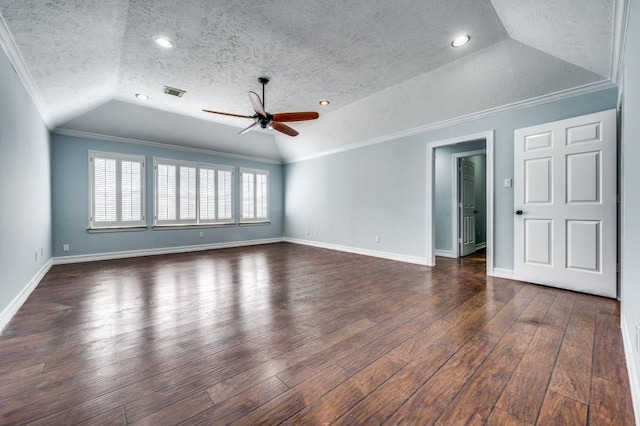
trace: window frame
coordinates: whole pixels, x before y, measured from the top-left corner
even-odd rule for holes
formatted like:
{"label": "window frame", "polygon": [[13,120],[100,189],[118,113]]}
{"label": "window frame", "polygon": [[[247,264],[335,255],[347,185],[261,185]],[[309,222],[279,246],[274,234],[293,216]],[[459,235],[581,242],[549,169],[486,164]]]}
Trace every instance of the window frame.
{"label": "window frame", "polygon": [[[236,191],[234,181],[235,167],[215,164],[184,161],[154,157],[154,189],[153,187],[154,207],[153,226],[157,228],[219,226],[236,225],[234,201]],[[158,165],[170,165],[174,166],[176,171],[175,178],[175,219],[161,220],[158,219]],[[180,219],[181,209],[181,169],[186,167],[195,169],[195,208],[196,214],[194,219]],[[201,181],[200,169],[214,170],[215,211],[216,219],[201,219],[201,202],[200,198],[201,192]],[[219,219],[219,214],[218,205],[219,201],[218,186],[218,171],[225,171],[231,173],[231,217],[227,218]]]}
{"label": "window frame", "polygon": [[[271,203],[270,198],[271,194],[270,185],[270,170],[250,168],[242,168],[241,166],[239,173],[239,202],[240,206],[239,223],[244,224],[261,224],[270,223],[270,211]],[[244,193],[243,174],[253,174],[253,218],[244,218]],[[266,217],[257,218],[257,198],[256,183],[258,174],[266,176]]]}
{"label": "window frame", "polygon": [[[93,150],[88,150],[88,176],[89,202],[88,231],[98,230],[116,230],[120,229],[129,230],[133,228],[146,228],[146,156],[140,155],[126,154]],[[95,215],[95,158],[102,158],[111,159],[116,161],[116,221],[95,222]],[[141,219],[136,221],[126,221],[122,219],[122,161],[128,161],[137,162],[141,164],[140,175],[140,215]]]}

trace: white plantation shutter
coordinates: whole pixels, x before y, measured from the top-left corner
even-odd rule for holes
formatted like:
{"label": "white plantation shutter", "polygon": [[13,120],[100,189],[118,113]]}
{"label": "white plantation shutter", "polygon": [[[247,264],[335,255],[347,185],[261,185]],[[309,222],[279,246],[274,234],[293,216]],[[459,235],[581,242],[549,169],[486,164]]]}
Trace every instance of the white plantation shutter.
{"label": "white plantation shutter", "polygon": [[269,194],[268,187],[269,173],[265,170],[261,170],[241,169],[241,220],[247,222],[265,222],[269,220]]}
{"label": "white plantation shutter", "polygon": [[156,164],[156,215],[157,221],[176,221],[176,166],[168,164]]}
{"label": "white plantation shutter", "polygon": [[180,220],[183,221],[187,220],[191,221],[191,220],[195,221],[196,217],[196,167],[190,167],[182,166],[179,168],[180,178]]}
{"label": "white plantation shutter", "polygon": [[216,204],[215,187],[215,170],[207,168],[200,168],[200,219],[205,221],[216,220],[216,215],[215,208]]}
{"label": "white plantation shutter", "polygon": [[263,219],[268,217],[268,203],[267,180],[267,175],[263,174],[256,174],[256,218]]}
{"label": "white plantation shutter", "polygon": [[154,159],[156,174],[156,186],[155,190],[156,202],[156,225],[188,225],[221,223],[228,224],[234,222],[233,209],[233,167],[180,162],[172,160]]}
{"label": "white plantation shutter", "polygon": [[255,216],[254,182],[255,174],[247,172],[242,172],[242,219],[253,219]]}
{"label": "white plantation shutter", "polygon": [[94,158],[94,215],[93,220],[95,223],[116,222],[117,218],[117,194],[116,159],[110,158]]}
{"label": "white plantation shutter", "polygon": [[121,163],[122,188],[121,192],[122,206],[122,222],[133,222],[140,221],[142,217],[142,194],[141,179],[142,163],[138,161],[124,160]]}
{"label": "white plantation shutter", "polygon": [[233,218],[233,212],[232,207],[233,203],[232,180],[232,172],[229,170],[218,170],[217,174],[218,178],[218,219],[224,220],[225,219],[229,220]]}
{"label": "white plantation shutter", "polygon": [[144,214],[144,157],[136,156],[127,156],[119,154],[90,151],[89,156],[90,182],[90,229],[96,228],[141,226],[145,225]]}

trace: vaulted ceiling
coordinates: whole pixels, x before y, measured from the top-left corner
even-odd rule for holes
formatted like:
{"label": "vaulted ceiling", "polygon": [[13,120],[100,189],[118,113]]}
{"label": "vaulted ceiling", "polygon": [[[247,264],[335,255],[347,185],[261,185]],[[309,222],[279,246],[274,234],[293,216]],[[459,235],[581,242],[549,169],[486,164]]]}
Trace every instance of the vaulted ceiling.
{"label": "vaulted ceiling", "polygon": [[[0,38],[50,128],[143,140],[284,161],[303,158],[362,142],[553,94],[599,87],[615,80],[621,4],[628,0],[401,0],[389,1],[355,0],[273,1],[225,0],[0,0]],[[267,130],[254,131],[238,136],[237,132],[251,123],[245,119],[203,114],[202,108],[253,115],[246,92],[261,90],[256,78],[270,76],[265,99],[268,112],[315,110],[322,116],[316,121],[290,124],[301,133],[296,139]],[[459,34],[469,34],[472,40],[462,48],[451,48],[451,40]],[[154,37],[161,35],[173,40],[175,48],[166,50],[154,44]],[[181,98],[163,94],[164,85],[187,91]],[[150,96],[146,102],[135,99],[136,92]],[[332,101],[326,108],[317,104],[322,98]]]}

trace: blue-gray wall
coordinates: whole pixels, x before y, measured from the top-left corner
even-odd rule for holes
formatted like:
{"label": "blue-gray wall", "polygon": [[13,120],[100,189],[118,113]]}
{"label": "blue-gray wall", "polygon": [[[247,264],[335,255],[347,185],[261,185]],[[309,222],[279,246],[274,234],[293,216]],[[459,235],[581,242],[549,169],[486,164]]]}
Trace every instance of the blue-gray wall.
{"label": "blue-gray wall", "polygon": [[12,67],[4,51],[0,48],[0,314],[6,310],[9,306],[51,258],[51,203],[50,188],[49,133],[30,97]]}
{"label": "blue-gray wall", "polygon": [[[434,211],[435,250],[449,251],[453,251],[453,241],[452,237],[454,224],[452,206],[454,194],[453,181],[453,155],[456,153],[480,150],[485,148],[486,145],[484,141],[477,141],[439,147],[435,149]],[[486,184],[484,175],[481,181],[476,180],[476,195],[483,194],[486,198],[486,190],[478,191],[477,188]],[[480,223],[481,218],[477,216],[479,225],[477,228],[486,239],[486,234],[485,225]],[[486,200],[481,208],[486,209]],[[474,163],[481,163],[477,158]],[[476,176],[481,171],[477,170]],[[486,241],[483,239],[477,241]]]}
{"label": "blue-gray wall", "polygon": [[[640,158],[640,50],[637,45],[640,35],[640,3],[630,2],[629,18],[624,56],[624,79],[623,94],[624,104],[622,110],[622,215],[621,238],[621,310],[623,325],[626,328],[630,353],[628,355],[632,356],[633,364],[629,366],[636,374],[636,381],[631,384],[638,386],[640,370],[640,355],[636,349],[635,324],[640,323],[640,260],[637,243],[640,239],[640,182],[640,168],[636,163]],[[635,398],[640,398],[638,393]]]}
{"label": "blue-gray wall", "polygon": [[[54,134],[52,141],[52,171],[53,223],[53,255],[57,257],[94,254],[136,250],[146,250],[274,238],[280,238],[283,234],[283,178],[281,165],[248,161],[225,157],[156,147],[90,139]],[[270,224],[171,230],[153,230],[153,157],[186,161],[270,170]],[[148,227],[146,231],[128,232],[88,233],[88,150],[140,155],[146,156],[146,214]],[[69,244],[70,252],[62,252],[62,244]],[[239,204],[235,204],[236,218],[239,211]],[[236,191],[239,189],[236,174]],[[200,232],[204,234],[203,238],[198,237]]]}
{"label": "blue-gray wall", "polygon": [[[495,225],[494,256],[495,268],[513,270],[513,188],[504,188],[502,184],[505,178],[513,178],[513,133],[515,129],[615,108],[617,103],[617,89],[614,88],[522,109],[497,113],[484,118],[382,143],[290,164],[285,167],[285,237],[423,258],[426,254],[426,147],[428,143],[474,134],[494,129],[494,169]],[[374,242],[375,235],[381,235],[381,243]]]}

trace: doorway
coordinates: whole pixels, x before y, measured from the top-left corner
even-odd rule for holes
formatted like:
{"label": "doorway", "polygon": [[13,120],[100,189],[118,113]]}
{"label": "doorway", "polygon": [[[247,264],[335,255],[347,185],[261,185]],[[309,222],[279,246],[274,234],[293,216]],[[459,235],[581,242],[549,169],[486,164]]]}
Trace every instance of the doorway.
{"label": "doorway", "polygon": [[[452,257],[458,258],[471,255],[486,247],[486,149],[478,149],[478,150],[455,153],[452,156],[452,204],[451,208],[452,216]],[[465,146],[473,143],[469,142],[460,145]],[[434,184],[438,185],[437,178]]]}
{"label": "doorway", "polygon": [[[471,152],[484,149],[485,158],[486,200],[486,252],[487,274],[493,275],[493,148],[493,130],[481,133],[430,143],[427,147],[427,229],[428,233],[427,237],[426,260],[427,265],[432,266],[436,265],[436,233],[441,236],[442,230],[436,222],[435,202],[436,198],[436,181],[440,176],[436,176],[436,149],[443,147],[450,147],[452,151],[463,152],[467,151]],[[460,251],[457,242],[454,246],[453,241],[458,241],[458,226],[451,225],[445,228],[446,239],[452,243],[451,253]],[[456,208],[451,204],[452,211],[457,213],[451,215],[450,221],[457,224],[459,220],[457,200],[455,200]],[[484,147],[470,144],[483,142]],[[449,179],[454,179],[452,170],[449,175]]]}

